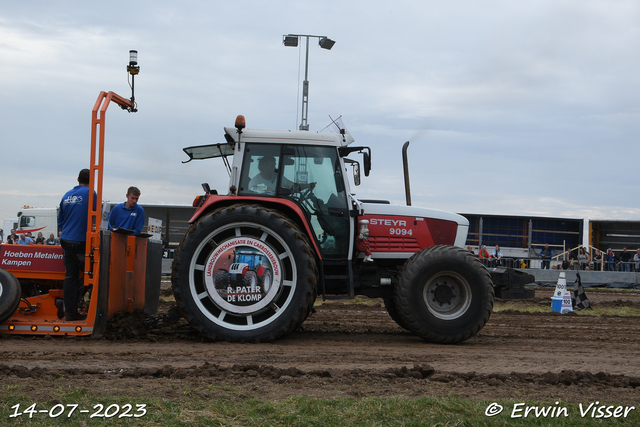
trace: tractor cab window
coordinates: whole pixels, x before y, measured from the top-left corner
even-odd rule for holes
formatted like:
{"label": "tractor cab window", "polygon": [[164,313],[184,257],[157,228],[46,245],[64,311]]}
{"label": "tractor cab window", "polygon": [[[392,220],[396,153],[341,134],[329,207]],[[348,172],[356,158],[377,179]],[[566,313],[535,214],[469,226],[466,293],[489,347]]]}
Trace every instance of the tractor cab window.
{"label": "tractor cab window", "polygon": [[285,197],[296,201],[305,212],[324,255],[340,257],[346,257],[348,253],[350,230],[347,198],[337,150],[333,147],[298,145],[252,144],[246,143],[238,195],[259,195],[271,197]]}
{"label": "tractor cab window", "polygon": [[[278,183],[280,162],[280,146],[271,144],[247,144],[244,157],[239,192],[240,195],[254,195],[256,194],[274,196],[278,187]],[[288,186],[287,181],[282,184]]]}
{"label": "tractor cab window", "polygon": [[[279,193],[295,200],[306,212],[324,255],[346,256],[348,252],[350,231],[347,198],[341,168],[336,149],[331,147],[297,145],[291,146],[284,145],[282,149],[282,180]],[[291,182],[289,186],[284,185]]]}

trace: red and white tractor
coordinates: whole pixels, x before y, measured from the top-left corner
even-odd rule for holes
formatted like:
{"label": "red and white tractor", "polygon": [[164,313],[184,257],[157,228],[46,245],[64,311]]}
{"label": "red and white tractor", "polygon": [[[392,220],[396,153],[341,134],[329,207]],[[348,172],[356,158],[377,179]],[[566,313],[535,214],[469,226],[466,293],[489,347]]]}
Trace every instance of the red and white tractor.
{"label": "red and white tractor", "polygon": [[[392,318],[401,326],[428,341],[443,343],[460,342],[473,336],[488,322],[494,302],[494,286],[490,273],[464,246],[469,222],[461,215],[432,209],[395,205],[383,200],[362,200],[353,195],[346,173],[348,165],[353,167],[354,184],[360,185],[360,162],[347,157],[355,152],[361,154],[364,174],[369,175],[371,164],[371,148],[349,146],[341,134],[245,129],[244,116],[238,116],[235,126],[225,128],[225,143],[184,148],[189,160],[222,157],[230,175],[229,187],[222,196],[203,183],[205,194],[193,201],[197,208],[188,231],[177,250],[173,267],[172,286],[181,313],[192,325],[215,339],[244,342],[263,342],[278,338],[295,330],[310,313],[317,295],[327,298],[352,298],[356,295],[382,298]],[[252,253],[269,273],[269,286],[261,284],[220,286],[236,270],[227,270],[230,254]]]}

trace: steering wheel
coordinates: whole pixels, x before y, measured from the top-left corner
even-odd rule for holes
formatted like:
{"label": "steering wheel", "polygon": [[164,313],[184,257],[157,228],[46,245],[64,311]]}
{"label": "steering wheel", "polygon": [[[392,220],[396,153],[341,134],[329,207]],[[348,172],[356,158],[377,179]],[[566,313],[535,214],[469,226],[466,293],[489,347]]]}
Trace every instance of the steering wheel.
{"label": "steering wheel", "polygon": [[309,211],[315,214],[315,210],[319,210],[319,205],[318,200],[313,191],[315,187],[316,183],[307,184],[309,186],[303,189],[301,184],[293,184],[292,191],[294,193],[299,193],[298,200],[301,205],[305,205],[305,202],[307,202],[307,206],[310,207]]}
{"label": "steering wheel", "polygon": [[294,184],[292,191],[299,194],[298,198],[298,202],[302,205],[304,210],[317,217],[318,222],[324,232],[321,236],[318,236],[321,244],[325,242],[330,234],[335,237],[336,233],[331,225],[325,217],[325,213],[321,210],[325,203],[323,201],[317,198],[313,191],[316,183],[311,183],[307,188],[301,189],[299,184]]}

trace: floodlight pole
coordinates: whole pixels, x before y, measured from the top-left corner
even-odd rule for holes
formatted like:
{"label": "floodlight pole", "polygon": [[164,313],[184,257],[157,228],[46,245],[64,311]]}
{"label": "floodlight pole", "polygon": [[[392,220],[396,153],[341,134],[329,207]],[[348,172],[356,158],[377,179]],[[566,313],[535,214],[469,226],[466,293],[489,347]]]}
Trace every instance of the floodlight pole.
{"label": "floodlight pole", "polygon": [[308,117],[308,91],[309,87],[308,76],[309,47],[309,36],[306,36],[306,48],[305,71],[305,78],[303,82],[302,96],[301,117],[301,122],[299,130],[309,131],[309,126],[307,121]]}
{"label": "floodlight pole", "polygon": [[320,47],[325,49],[330,50],[335,42],[325,36],[305,35],[290,34],[284,36],[283,44],[286,46],[297,47],[299,37],[306,37],[305,72],[302,94],[302,103],[301,108],[302,112],[301,117],[301,123],[298,130],[309,131],[308,118],[308,94],[309,89],[308,74],[309,52],[309,39],[312,37],[318,38]]}

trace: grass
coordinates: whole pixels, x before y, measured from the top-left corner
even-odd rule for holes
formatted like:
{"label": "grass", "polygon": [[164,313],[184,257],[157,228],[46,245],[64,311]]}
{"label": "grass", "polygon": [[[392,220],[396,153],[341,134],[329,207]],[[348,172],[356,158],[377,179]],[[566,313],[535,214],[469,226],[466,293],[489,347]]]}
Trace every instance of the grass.
{"label": "grass", "polygon": [[[640,424],[640,411],[632,410],[626,418],[591,418],[590,411],[586,417],[581,416],[579,406],[556,402],[525,402],[528,407],[550,408],[558,414],[561,407],[566,407],[567,416],[553,417],[548,415],[536,417],[534,411],[524,418],[524,410],[513,412],[516,404],[523,403],[516,400],[494,402],[465,400],[454,396],[446,398],[425,397],[412,399],[404,398],[363,398],[323,399],[303,397],[291,397],[278,401],[261,400],[250,398],[216,399],[191,398],[181,402],[174,402],[156,399],[137,399],[113,397],[97,399],[74,392],[59,397],[55,402],[37,402],[36,410],[50,410],[62,413],[54,419],[47,413],[35,413],[29,419],[29,411],[24,411],[34,403],[17,394],[1,393],[0,402],[0,422],[4,425],[43,426],[131,425],[138,426],[372,426],[438,426],[442,427],[493,426],[631,426]],[[500,405],[503,409],[499,414],[490,417],[485,414],[492,403]],[[127,404],[132,404],[131,417],[119,418]],[[78,404],[78,409],[68,418],[71,403]],[[90,418],[99,409],[101,404],[103,409],[98,413],[110,415]],[[17,404],[22,416],[12,417],[18,409]],[[80,413],[80,409],[89,409],[91,413]],[[144,413],[141,407],[135,405],[144,405]]]}

